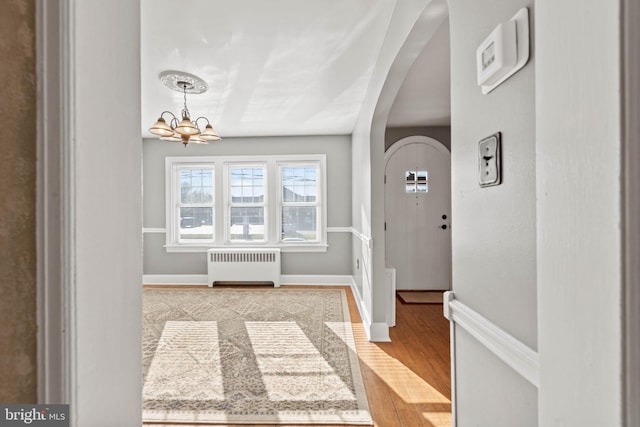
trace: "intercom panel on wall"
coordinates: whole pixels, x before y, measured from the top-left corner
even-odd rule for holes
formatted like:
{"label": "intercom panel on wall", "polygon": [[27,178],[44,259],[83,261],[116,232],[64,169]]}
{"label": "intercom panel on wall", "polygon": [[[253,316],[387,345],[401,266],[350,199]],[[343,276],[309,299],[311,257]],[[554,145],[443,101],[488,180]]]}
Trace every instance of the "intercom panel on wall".
{"label": "intercom panel on wall", "polygon": [[528,9],[522,8],[509,21],[498,24],[495,28],[479,46],[476,51],[477,77],[477,83],[482,89],[482,93],[486,95],[522,68],[527,63],[529,56],[529,18]]}

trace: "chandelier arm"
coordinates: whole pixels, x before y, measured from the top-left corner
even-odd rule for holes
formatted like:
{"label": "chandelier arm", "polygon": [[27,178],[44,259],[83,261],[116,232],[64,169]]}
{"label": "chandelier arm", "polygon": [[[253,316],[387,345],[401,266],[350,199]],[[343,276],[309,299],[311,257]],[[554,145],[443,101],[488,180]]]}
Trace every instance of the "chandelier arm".
{"label": "chandelier arm", "polygon": [[192,121],[196,126],[199,130],[200,129],[197,122],[199,121],[197,120],[204,119],[210,126],[210,122],[209,119],[203,116],[201,116]]}
{"label": "chandelier arm", "polygon": [[177,120],[176,116],[170,111],[163,111],[160,116],[160,117],[164,118],[165,113],[166,113],[172,116],[172,117],[171,121],[176,120]]}

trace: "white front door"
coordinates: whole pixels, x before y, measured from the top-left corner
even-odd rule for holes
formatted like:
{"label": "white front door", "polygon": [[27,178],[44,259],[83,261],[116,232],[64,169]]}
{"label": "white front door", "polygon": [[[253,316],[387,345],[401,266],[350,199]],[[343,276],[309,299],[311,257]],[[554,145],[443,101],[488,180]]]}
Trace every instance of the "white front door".
{"label": "white front door", "polygon": [[405,138],[395,143],[388,151],[386,157],[385,177],[386,267],[396,269],[396,286],[398,290],[445,290],[450,288],[451,272],[451,174],[450,153],[444,146],[435,140],[427,137],[414,136]]}

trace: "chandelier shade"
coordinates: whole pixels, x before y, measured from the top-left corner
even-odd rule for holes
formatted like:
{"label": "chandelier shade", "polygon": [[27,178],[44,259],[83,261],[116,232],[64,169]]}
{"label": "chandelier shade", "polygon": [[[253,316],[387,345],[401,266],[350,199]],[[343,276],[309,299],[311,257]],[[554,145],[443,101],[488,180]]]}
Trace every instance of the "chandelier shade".
{"label": "chandelier shade", "polygon": [[160,117],[154,125],[149,129],[152,134],[162,137],[173,135],[173,131],[171,127],[167,124],[164,118]]}
{"label": "chandelier shade", "polygon": [[183,116],[183,119],[175,129],[175,131],[181,135],[186,136],[194,136],[200,134],[200,132],[196,125],[192,122],[188,116]]}
{"label": "chandelier shade", "polygon": [[160,137],[161,140],[165,140],[175,142],[182,142],[182,136],[174,132],[172,132],[172,134],[168,136]]}
{"label": "chandelier shade", "polygon": [[206,126],[204,131],[200,134],[200,138],[206,141],[217,141],[221,139],[213,127],[208,123]]}
{"label": "chandelier shade", "polygon": [[[166,71],[160,74],[160,80],[170,89],[182,92],[184,96],[184,107],[180,116],[182,118],[181,122],[176,115],[169,111],[163,111],[158,119],[149,130],[154,135],[163,140],[178,142],[182,142],[186,148],[189,142],[200,144],[207,144],[221,139],[206,117],[201,116],[192,121],[187,105],[186,92],[198,94],[203,93],[208,89],[206,83],[198,77],[188,73],[172,71]],[[203,131],[197,123],[203,119],[206,123]],[[172,116],[168,124],[165,115]]]}
{"label": "chandelier shade", "polygon": [[201,144],[207,144],[210,142],[208,141],[203,139],[201,135],[195,135],[197,136],[190,137],[189,140],[190,143]]}

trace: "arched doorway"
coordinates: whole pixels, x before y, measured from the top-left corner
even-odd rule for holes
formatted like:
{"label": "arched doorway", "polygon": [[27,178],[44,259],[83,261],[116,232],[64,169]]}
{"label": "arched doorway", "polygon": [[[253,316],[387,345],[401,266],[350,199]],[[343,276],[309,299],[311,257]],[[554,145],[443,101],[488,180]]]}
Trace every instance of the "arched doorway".
{"label": "arched doorway", "polygon": [[445,290],[450,288],[451,278],[451,167],[450,152],[437,140],[423,136],[410,136],[397,141],[385,154],[385,256],[387,268],[396,268],[396,288],[400,290]]}

